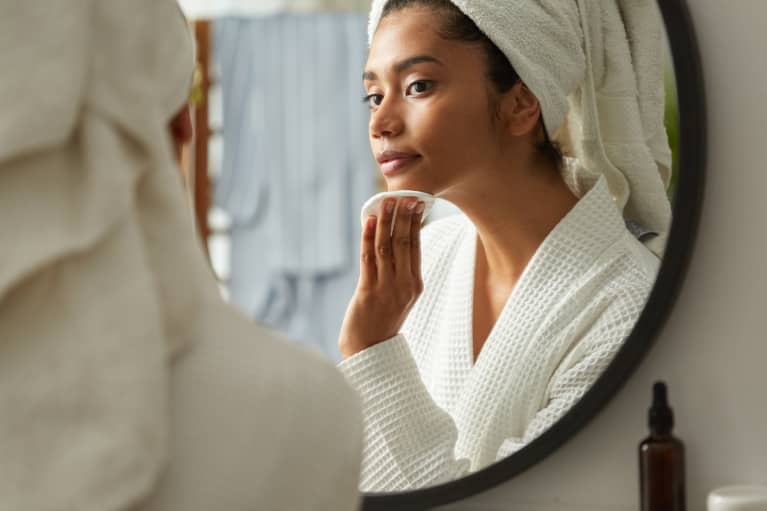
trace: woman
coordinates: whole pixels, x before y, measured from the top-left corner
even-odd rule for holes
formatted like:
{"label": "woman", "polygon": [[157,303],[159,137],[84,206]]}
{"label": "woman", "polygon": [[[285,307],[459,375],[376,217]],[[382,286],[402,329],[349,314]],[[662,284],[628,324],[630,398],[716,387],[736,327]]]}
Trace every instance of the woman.
{"label": "woman", "polygon": [[112,510],[155,511],[230,509],[358,509],[358,474],[362,428],[356,396],[332,364],[290,343],[274,332],[252,323],[225,303],[195,238],[174,155],[191,133],[186,103],[194,65],[192,38],[175,0],[104,1],[76,0],[53,5],[45,0],[0,0],[0,67],[11,71],[0,74],[0,307],[0,439],[1,450],[0,510]]}
{"label": "woman", "polygon": [[[655,121],[656,85],[626,87],[632,62],[629,53],[594,64],[600,49],[586,27],[596,19],[619,20],[616,2],[598,2],[606,12],[594,17],[595,2],[454,2],[443,0],[374,1],[370,24],[371,44],[364,80],[371,111],[369,141],[390,189],[422,190],[453,202],[466,214],[436,221],[423,231],[423,262],[419,244],[422,204],[406,199],[394,219],[392,202],[383,204],[378,216],[370,217],[363,230],[361,276],[340,334],[341,368],[362,397],[367,432],[361,486],[366,490],[399,490],[444,482],[514,453],[560,418],[596,380],[632,329],[655,279],[659,260],[629,232],[622,215],[664,232],[670,215],[664,180],[668,165],[664,130],[634,133],[620,123],[607,123],[618,114],[626,126],[650,127]],[[572,146],[579,159],[562,158],[548,134]],[[569,114],[570,130],[564,122],[570,92],[578,91]],[[627,31],[634,31],[633,18],[623,5]],[[634,119],[626,106],[632,102],[643,115]]]}

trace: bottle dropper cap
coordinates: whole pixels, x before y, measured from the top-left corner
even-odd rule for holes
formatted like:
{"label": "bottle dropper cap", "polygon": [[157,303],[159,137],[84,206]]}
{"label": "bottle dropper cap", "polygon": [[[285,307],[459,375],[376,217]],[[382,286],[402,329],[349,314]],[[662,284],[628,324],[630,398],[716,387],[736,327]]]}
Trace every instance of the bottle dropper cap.
{"label": "bottle dropper cap", "polygon": [[668,405],[666,383],[659,381],[653,385],[653,402],[648,414],[648,422],[650,430],[654,434],[669,434],[673,427],[673,414],[672,410]]}

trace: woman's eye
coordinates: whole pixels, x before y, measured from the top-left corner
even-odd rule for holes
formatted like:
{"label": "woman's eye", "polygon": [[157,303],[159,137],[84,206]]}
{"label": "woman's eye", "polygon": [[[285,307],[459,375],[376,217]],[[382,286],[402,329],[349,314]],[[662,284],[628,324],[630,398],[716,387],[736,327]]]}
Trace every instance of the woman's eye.
{"label": "woman's eye", "polygon": [[433,82],[426,80],[420,80],[412,82],[408,87],[407,90],[407,95],[414,94],[422,94],[429,91],[433,88]]}
{"label": "woman's eye", "polygon": [[381,104],[383,97],[379,94],[368,94],[363,97],[362,101],[367,104],[371,108],[378,106]]}

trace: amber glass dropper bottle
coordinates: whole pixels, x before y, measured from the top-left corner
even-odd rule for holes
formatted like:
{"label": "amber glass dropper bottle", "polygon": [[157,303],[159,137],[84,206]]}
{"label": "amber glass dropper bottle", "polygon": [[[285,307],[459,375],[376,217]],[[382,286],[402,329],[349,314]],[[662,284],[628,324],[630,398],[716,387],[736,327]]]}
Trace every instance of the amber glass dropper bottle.
{"label": "amber glass dropper bottle", "polygon": [[666,384],[662,382],[656,382],[653,387],[653,402],[648,414],[650,435],[639,444],[641,511],[685,511],[685,490],[684,447],[681,441],[672,435],[673,421],[673,413],[668,405]]}

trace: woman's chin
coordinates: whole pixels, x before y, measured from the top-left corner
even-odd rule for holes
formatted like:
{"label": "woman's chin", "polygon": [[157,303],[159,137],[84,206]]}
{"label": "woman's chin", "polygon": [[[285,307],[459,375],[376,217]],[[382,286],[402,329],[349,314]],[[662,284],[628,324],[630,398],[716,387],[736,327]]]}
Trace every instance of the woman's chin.
{"label": "woman's chin", "polygon": [[407,179],[406,176],[397,176],[390,178],[386,178],[387,191],[391,192],[405,190],[418,191],[428,193],[432,193],[430,187],[424,183],[420,183],[416,180],[412,179]]}

